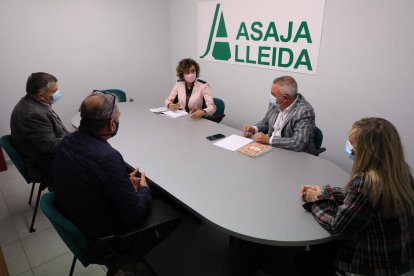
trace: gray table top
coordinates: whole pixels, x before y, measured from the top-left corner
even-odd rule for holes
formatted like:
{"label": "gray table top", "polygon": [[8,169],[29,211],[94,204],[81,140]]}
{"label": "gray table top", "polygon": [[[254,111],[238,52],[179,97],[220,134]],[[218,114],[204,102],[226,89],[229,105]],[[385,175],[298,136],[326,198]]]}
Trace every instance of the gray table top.
{"label": "gray table top", "polygon": [[[121,116],[118,134],[109,140],[110,144],[120,152],[127,163],[146,172],[147,176],[165,191],[198,216],[229,234],[258,243],[286,246],[301,246],[321,243],[332,239],[331,235],[318,224],[311,215],[302,208],[302,201],[299,193],[301,184],[344,186],[350,176],[343,169],[324,159],[300,152],[294,152],[276,148],[256,159],[238,152],[230,151],[216,146],[204,137],[215,134],[221,133],[227,136],[234,134],[242,135],[241,131],[230,127],[203,119],[194,121],[187,116],[174,119],[150,112],[151,107],[134,103],[120,103]],[[72,124],[79,125],[79,114],[72,117]]]}

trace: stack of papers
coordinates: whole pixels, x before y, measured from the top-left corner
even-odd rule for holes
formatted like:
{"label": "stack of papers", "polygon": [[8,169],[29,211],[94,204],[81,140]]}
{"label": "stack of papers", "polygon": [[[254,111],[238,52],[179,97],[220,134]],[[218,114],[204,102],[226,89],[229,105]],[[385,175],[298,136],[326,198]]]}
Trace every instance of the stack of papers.
{"label": "stack of papers", "polygon": [[160,108],[155,108],[149,109],[150,111],[154,113],[159,113],[157,114],[162,113],[170,110],[166,107],[158,107]]}
{"label": "stack of papers", "polygon": [[188,113],[185,111],[180,110],[174,111],[170,111],[172,110],[164,112],[163,113],[163,114],[172,118],[176,118],[187,115]]}
{"label": "stack of papers", "polygon": [[148,109],[152,112],[158,114],[162,114],[172,118],[176,118],[184,116],[188,114],[186,111],[179,110],[175,111],[172,111],[165,107],[158,107],[160,108],[156,108]]}

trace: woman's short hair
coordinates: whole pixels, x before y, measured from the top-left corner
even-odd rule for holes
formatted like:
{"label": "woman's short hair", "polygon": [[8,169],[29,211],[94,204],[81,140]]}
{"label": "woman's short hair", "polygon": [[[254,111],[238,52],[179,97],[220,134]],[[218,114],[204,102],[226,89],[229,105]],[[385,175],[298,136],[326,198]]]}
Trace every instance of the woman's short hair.
{"label": "woman's short hair", "polygon": [[178,78],[180,79],[184,78],[184,73],[188,72],[188,70],[192,67],[190,66],[194,66],[196,71],[196,76],[198,79],[200,72],[200,68],[198,63],[194,60],[190,58],[186,58],[188,59],[182,59],[178,64],[176,68],[176,73]]}

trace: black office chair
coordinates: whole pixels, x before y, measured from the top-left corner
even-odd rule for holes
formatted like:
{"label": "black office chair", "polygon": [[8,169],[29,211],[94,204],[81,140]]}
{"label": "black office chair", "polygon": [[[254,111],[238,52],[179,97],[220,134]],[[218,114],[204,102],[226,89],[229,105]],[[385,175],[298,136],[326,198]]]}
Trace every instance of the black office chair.
{"label": "black office chair", "polygon": [[[88,239],[76,225],[68,219],[54,205],[55,197],[54,193],[50,192],[43,195],[40,202],[40,206],[44,213],[49,219],[59,235],[74,255],[69,275],[72,276],[76,263],[76,259],[80,261],[85,268],[90,264],[99,264],[108,266],[108,275],[114,275],[122,264],[124,258],[134,254],[134,249],[139,246],[140,236],[151,231],[156,231],[158,227],[167,223],[172,223],[178,225],[182,219],[182,215],[174,209],[162,201],[158,200],[153,201],[150,212],[144,220],[136,227],[127,233],[116,235],[109,235],[96,240]],[[118,252],[111,244],[111,242],[122,239],[128,239],[135,236],[135,244],[130,252],[122,253]],[[107,250],[97,259],[88,249],[90,244],[95,243],[102,245]],[[143,256],[139,256],[139,260],[141,260],[155,276],[156,273],[144,258]]]}
{"label": "black office chair", "polygon": [[33,195],[36,183],[39,183],[38,193],[37,195],[36,202],[33,213],[32,220],[30,225],[29,232],[35,232],[34,225],[37,213],[40,197],[42,192],[46,187],[39,181],[33,179],[29,176],[26,165],[23,159],[20,154],[15,147],[11,144],[11,135],[5,135],[0,138],[0,145],[6,152],[20,173],[28,184],[32,184],[31,191],[29,199],[29,205],[31,205]]}
{"label": "black office chair", "polygon": [[106,89],[104,90],[100,90],[101,92],[113,94],[117,97],[119,102],[126,102],[127,100],[126,94],[123,90],[117,89]]}
{"label": "black office chair", "polygon": [[314,131],[314,138],[316,151],[314,154],[314,155],[319,156],[319,154],[326,151],[326,148],[324,147],[320,147],[322,146],[323,136],[322,130],[315,126]]}
{"label": "black office chair", "polygon": [[221,121],[225,116],[224,112],[225,108],[225,104],[224,101],[218,98],[213,98],[214,104],[215,104],[217,108],[215,113],[211,116],[207,116],[206,119],[219,123],[221,122]]}

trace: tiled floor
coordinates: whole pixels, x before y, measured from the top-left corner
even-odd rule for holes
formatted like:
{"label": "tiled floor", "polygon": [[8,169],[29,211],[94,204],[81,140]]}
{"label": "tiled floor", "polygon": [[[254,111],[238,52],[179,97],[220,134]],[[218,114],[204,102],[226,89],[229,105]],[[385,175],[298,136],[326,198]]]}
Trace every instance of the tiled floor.
{"label": "tiled floor", "polygon": [[[27,184],[13,165],[9,165],[8,170],[0,173],[0,244],[7,266],[10,275],[33,275],[37,276],[48,275],[68,275],[73,255],[62,241],[40,209],[37,216],[35,224],[36,232],[30,234],[28,230],[34,208],[27,203],[30,192],[30,185]],[[159,276],[177,276],[210,275],[218,276],[230,275],[230,258],[227,243],[228,236],[205,224],[200,225],[191,220],[186,218],[175,232],[165,241],[160,245],[152,250],[147,259]],[[90,276],[106,274],[106,269],[98,265],[91,265],[85,268],[78,262],[76,266],[74,275],[86,275]]]}

